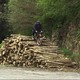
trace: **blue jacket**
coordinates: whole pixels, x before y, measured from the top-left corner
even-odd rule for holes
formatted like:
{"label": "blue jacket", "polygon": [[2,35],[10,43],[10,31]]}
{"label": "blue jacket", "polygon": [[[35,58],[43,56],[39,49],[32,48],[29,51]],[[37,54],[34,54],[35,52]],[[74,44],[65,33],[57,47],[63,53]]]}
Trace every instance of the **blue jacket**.
{"label": "blue jacket", "polygon": [[36,22],[33,28],[35,31],[39,31],[39,33],[42,29],[42,27],[40,23],[40,22]]}

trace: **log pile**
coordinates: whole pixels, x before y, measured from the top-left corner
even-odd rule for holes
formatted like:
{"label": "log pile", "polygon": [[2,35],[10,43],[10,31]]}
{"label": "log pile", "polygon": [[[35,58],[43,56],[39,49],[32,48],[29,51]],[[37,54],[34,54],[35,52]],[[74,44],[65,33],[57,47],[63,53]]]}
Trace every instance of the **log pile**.
{"label": "log pile", "polygon": [[11,36],[6,38],[2,43],[2,47],[0,49],[0,64],[7,65],[12,65],[18,67],[32,67],[43,68],[52,69],[60,71],[65,71],[69,69],[72,69],[72,67],[74,71],[74,67],[75,69],[77,64],[76,63],[71,61],[71,60],[64,57],[64,55],[55,53],[54,52],[53,50],[57,50],[57,46],[56,48],[53,44],[49,43],[48,42],[50,41],[47,41],[47,43],[45,41],[46,45],[48,43],[49,44],[46,46],[44,45],[40,47],[39,45],[38,47],[34,41],[33,42],[30,36],[17,35],[15,34],[16,35],[11,35]]}
{"label": "log pile", "polygon": [[[47,65],[46,61],[39,56],[38,57],[37,53],[36,53],[29,47],[32,45],[28,44],[27,39],[28,41],[28,38],[24,39],[19,36],[21,35],[11,35],[11,36],[4,40],[2,44],[3,44],[0,50],[0,64],[10,64],[15,66],[19,66],[28,67],[30,66],[43,68],[47,67]],[[26,43],[25,41],[26,39]]]}

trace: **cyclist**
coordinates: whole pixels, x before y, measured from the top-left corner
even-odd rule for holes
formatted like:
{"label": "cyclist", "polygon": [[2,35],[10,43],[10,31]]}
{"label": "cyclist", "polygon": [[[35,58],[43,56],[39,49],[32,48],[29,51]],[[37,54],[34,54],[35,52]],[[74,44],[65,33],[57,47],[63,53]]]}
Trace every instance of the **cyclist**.
{"label": "cyclist", "polygon": [[42,32],[42,26],[40,22],[41,21],[37,21],[34,25],[32,31],[32,39],[34,39],[34,35],[38,32]]}

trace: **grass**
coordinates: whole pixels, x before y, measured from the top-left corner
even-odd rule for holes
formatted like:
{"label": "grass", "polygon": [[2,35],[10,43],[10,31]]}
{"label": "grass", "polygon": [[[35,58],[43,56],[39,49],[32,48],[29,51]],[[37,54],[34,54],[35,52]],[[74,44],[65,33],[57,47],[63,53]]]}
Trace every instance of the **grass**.
{"label": "grass", "polygon": [[2,42],[0,45],[0,49],[3,44]]}
{"label": "grass", "polygon": [[71,50],[64,48],[62,48],[60,49],[62,54],[64,54],[64,56],[68,58],[77,63],[77,65],[80,69],[80,53],[76,53],[71,51]]}

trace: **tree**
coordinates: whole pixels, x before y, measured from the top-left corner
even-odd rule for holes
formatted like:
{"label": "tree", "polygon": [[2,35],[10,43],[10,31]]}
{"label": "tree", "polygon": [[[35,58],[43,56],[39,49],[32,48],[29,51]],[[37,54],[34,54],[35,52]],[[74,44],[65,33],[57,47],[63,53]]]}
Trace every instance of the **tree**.
{"label": "tree", "polygon": [[8,5],[9,11],[9,22],[10,24],[13,28],[14,33],[27,34],[27,35],[30,34],[31,30],[32,32],[31,27],[33,26],[34,20],[35,20],[34,15],[36,15],[36,9],[35,4],[35,0],[10,0]]}
{"label": "tree", "polygon": [[[45,25],[47,29],[46,31],[51,32],[52,32],[52,29],[53,31],[56,27],[56,29],[64,27],[72,22],[72,23],[76,22],[77,19],[79,22],[80,14],[80,1],[78,0],[37,0],[38,6],[41,11],[40,16],[40,18]],[[52,34],[50,33],[49,33],[50,35]],[[50,27],[50,31],[49,29]]]}
{"label": "tree", "polygon": [[7,17],[7,6],[8,0],[0,0],[0,42],[7,36],[9,35],[10,31],[8,26]]}

